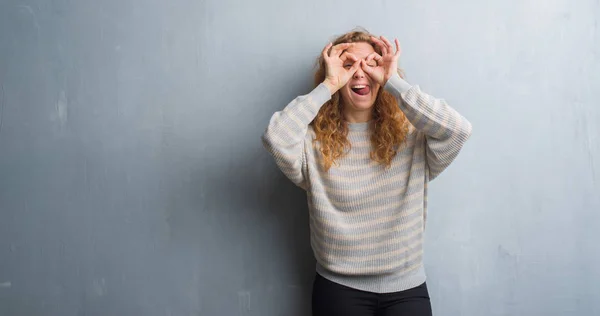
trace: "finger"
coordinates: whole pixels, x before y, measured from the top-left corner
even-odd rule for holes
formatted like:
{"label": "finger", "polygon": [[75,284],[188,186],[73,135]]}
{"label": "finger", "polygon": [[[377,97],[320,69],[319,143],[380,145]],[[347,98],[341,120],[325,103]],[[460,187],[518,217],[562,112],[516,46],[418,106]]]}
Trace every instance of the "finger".
{"label": "finger", "polygon": [[395,54],[393,46],[391,44],[388,39],[383,36],[381,36],[381,38],[385,44],[386,52],[386,54]]}
{"label": "finger", "polygon": [[384,42],[380,40],[380,39],[373,36],[371,36],[372,41],[378,46],[384,55],[385,55],[386,46]]}
{"label": "finger", "polygon": [[344,50],[354,45],[354,43],[342,43],[340,44],[334,45],[330,54],[331,57],[340,57]]}
{"label": "finger", "polygon": [[397,39],[395,39],[396,49],[397,50],[395,56],[398,57],[400,56],[401,52],[400,43],[399,45],[399,40]]}
{"label": "finger", "polygon": [[340,59],[343,61],[350,60],[354,62],[358,60],[358,57],[355,55],[346,51],[340,56]]}
{"label": "finger", "polygon": [[374,73],[373,67],[369,66],[366,62],[367,61],[363,61],[365,60],[361,61],[361,67],[365,73],[370,76],[373,76],[373,71]]}
{"label": "finger", "polygon": [[363,61],[361,60],[356,60],[351,69],[352,74],[353,74],[360,68]]}
{"label": "finger", "polygon": [[389,40],[384,36],[381,36],[381,38],[384,42],[386,45],[386,47],[391,54],[393,51],[393,46]]}
{"label": "finger", "polygon": [[388,54],[388,50],[385,44],[382,43],[380,46],[381,52],[381,56],[384,56]]}
{"label": "finger", "polygon": [[329,49],[331,48],[333,44],[331,43],[330,43],[326,45],[322,52],[322,55],[325,60],[327,60],[329,58],[328,53]]}
{"label": "finger", "polygon": [[371,40],[377,44],[377,45],[381,45],[383,46],[386,44],[383,41],[378,38],[374,36],[371,36]]}
{"label": "finger", "polygon": [[368,62],[372,60],[374,60],[378,62],[382,59],[382,56],[377,53],[378,52],[374,52],[367,56],[366,61]]}
{"label": "finger", "polygon": [[396,44],[396,52],[395,56],[398,57],[400,57],[401,52],[402,54],[402,49],[400,47],[400,41],[398,41],[398,39],[395,40]]}
{"label": "finger", "polygon": [[360,63],[360,67],[364,70],[368,67],[367,60],[361,60]]}
{"label": "finger", "polygon": [[353,63],[352,67],[347,70],[346,74],[348,77],[349,78],[353,76],[360,67],[362,62],[362,60],[357,60]]}
{"label": "finger", "polygon": [[390,41],[382,35],[381,38],[384,41],[386,49],[387,49],[388,53],[393,54],[391,55],[396,55],[396,53],[394,51],[394,47]]}
{"label": "finger", "polygon": [[388,52],[392,52],[391,51],[386,43],[382,40],[383,38],[383,36],[382,35],[381,39],[374,37],[376,41],[377,45],[381,50],[381,55],[387,55]]}

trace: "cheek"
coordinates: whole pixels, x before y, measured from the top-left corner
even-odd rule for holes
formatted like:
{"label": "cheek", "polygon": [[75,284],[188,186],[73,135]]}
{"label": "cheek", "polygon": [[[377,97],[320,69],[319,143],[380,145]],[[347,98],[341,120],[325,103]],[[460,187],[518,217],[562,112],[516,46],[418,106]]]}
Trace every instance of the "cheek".
{"label": "cheek", "polygon": [[348,99],[350,95],[350,90],[346,85],[339,90],[340,96],[342,100],[348,100]]}
{"label": "cheek", "polygon": [[378,85],[374,86],[374,87],[372,91],[374,93],[372,93],[374,97],[376,97],[381,87]]}

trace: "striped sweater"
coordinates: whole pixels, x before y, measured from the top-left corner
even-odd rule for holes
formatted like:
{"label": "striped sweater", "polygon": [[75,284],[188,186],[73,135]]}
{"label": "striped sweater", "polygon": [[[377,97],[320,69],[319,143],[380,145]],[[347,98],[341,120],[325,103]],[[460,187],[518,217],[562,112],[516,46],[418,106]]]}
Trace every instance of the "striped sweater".
{"label": "striped sweater", "polygon": [[379,293],[395,292],[411,288],[423,283],[426,277],[423,265],[423,249],[424,231],[427,212],[427,183],[440,174],[455,158],[471,133],[471,124],[443,100],[435,98],[421,91],[418,85],[411,86],[396,74],[385,84],[384,89],[396,97],[400,108],[411,124],[406,141],[399,149],[390,169],[370,159],[370,129],[372,122],[360,123],[348,123],[349,128],[348,139],[352,146],[348,153],[326,172],[320,165],[321,154],[314,142],[315,134],[310,123],[316,116],[321,106],[332,97],[326,85],[321,84],[308,94],[296,98],[282,110],[273,114],[262,137],[263,144],[273,157],[277,165],[290,180],[307,192],[311,244],[317,263],[316,271],[329,280],[360,290]]}

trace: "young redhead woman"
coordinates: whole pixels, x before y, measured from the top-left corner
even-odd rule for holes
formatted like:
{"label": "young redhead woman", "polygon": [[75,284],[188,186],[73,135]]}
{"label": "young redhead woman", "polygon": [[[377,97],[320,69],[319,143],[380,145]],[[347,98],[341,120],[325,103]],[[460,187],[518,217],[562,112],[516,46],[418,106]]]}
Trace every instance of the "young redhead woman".
{"label": "young redhead woman", "polygon": [[383,36],[377,37],[363,31],[353,31],[340,37],[325,47],[319,59],[314,88],[310,93],[295,98],[283,109],[273,114],[262,137],[262,142],[286,177],[306,191],[310,222],[310,241],[317,263],[312,298],[313,316],[414,315],[432,315],[423,262],[423,241],[427,210],[428,182],[437,177],[456,157],[471,134],[471,123],[445,102],[426,93],[403,79],[398,69],[398,60],[401,52],[398,40],[393,44]]}

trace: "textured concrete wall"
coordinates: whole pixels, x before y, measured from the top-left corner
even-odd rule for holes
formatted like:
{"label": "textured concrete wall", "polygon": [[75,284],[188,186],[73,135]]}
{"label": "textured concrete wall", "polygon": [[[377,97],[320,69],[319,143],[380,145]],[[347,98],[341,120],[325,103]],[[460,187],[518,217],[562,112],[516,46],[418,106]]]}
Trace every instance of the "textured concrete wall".
{"label": "textured concrete wall", "polygon": [[435,315],[600,315],[600,229],[600,5],[598,1],[377,1],[306,1],[291,3],[281,1],[1,0],[0,5],[0,316],[73,315],[308,315],[314,263],[308,240],[308,219],[304,194],[282,176],[258,140],[272,113],[284,107],[295,96],[309,92],[315,58],[331,37],[361,25],[374,33],[400,38],[404,52],[400,60],[410,82],[447,101],[473,122],[474,134],[455,163],[432,184],[426,244],[426,262]]}

